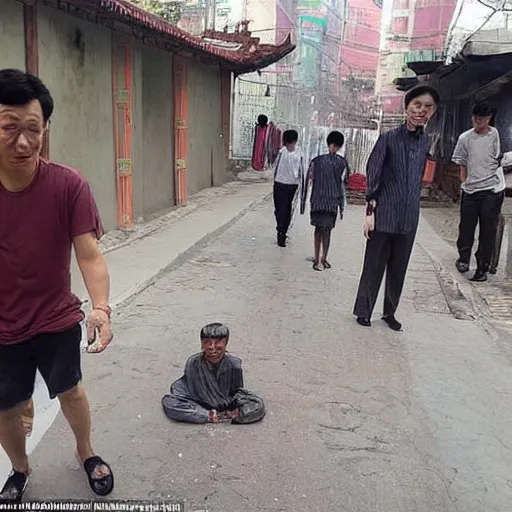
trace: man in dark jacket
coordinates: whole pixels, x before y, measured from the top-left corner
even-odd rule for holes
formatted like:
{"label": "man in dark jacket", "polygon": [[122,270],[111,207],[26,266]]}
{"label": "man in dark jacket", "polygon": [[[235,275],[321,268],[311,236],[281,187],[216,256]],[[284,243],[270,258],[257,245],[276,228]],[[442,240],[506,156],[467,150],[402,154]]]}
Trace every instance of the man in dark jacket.
{"label": "man in dark jacket", "polygon": [[400,331],[403,325],[395,319],[395,312],[398,306],[419,222],[421,186],[428,150],[428,138],[424,131],[424,126],[434,114],[439,100],[439,93],[429,86],[418,86],[405,95],[406,120],[401,126],[381,135],[374,148],[367,165],[367,206],[364,227],[364,232],[367,242],[362,273],[354,309],[359,325],[371,327],[371,318],[385,270],[386,276],[383,319],[392,330]]}

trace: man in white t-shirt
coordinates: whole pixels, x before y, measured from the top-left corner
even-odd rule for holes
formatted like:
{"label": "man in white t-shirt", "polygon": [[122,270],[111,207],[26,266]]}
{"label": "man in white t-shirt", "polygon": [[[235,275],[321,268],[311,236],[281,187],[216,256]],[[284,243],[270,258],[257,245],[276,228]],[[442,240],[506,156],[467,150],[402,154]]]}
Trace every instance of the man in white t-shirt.
{"label": "man in white t-shirt", "polygon": [[293,201],[298,189],[299,185],[302,184],[304,171],[304,157],[301,149],[297,146],[298,138],[298,133],[294,130],[288,130],[283,133],[283,141],[284,145],[279,152],[274,171],[274,192],[273,190],[277,235],[277,244],[281,247],[285,247],[286,243],[287,233],[291,222],[292,216]]}
{"label": "man in white t-shirt", "polygon": [[491,125],[496,112],[488,103],[478,103],[473,109],[473,128],[461,134],[451,159],[461,166],[461,177],[462,185],[459,232],[457,243],[459,257],[455,264],[460,273],[469,272],[470,262],[476,227],[479,223],[479,242],[476,254],[477,268],[472,280],[478,282],[486,281],[493,254],[499,217],[504,198],[505,182],[501,161],[500,133]]}

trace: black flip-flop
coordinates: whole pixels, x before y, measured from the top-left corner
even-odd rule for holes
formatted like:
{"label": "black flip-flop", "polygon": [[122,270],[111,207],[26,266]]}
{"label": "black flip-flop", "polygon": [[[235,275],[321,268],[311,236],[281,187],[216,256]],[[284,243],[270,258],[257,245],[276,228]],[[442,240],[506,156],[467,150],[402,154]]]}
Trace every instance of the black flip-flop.
{"label": "black flip-flop", "polygon": [[319,267],[319,263],[315,261],[315,262],[312,267],[315,271],[321,271],[323,270]]}
{"label": "black flip-flop", "polygon": [[29,478],[27,474],[13,470],[12,470],[7,480],[0,493],[0,503],[13,502],[21,502],[23,495],[28,484]]}
{"label": "black flip-flop", "polygon": [[[95,494],[101,496],[107,496],[114,490],[114,476],[111,468],[100,456],[94,456],[84,460],[83,466],[88,478],[89,484]],[[107,468],[110,474],[100,478],[96,478],[94,477],[96,469],[101,466],[103,466]]]}

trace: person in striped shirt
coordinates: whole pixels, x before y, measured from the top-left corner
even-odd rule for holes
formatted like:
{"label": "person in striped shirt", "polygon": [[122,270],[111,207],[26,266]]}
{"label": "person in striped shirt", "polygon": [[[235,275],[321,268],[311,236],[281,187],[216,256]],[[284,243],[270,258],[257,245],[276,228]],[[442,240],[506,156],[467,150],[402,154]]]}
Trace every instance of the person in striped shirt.
{"label": "person in striped shirt", "polygon": [[325,269],[330,269],[331,266],[327,259],[330,243],[332,230],[335,226],[338,210],[341,219],[343,219],[345,200],[345,193],[343,179],[348,166],[346,159],[338,154],[344,143],[344,135],[337,131],[333,131],[326,137],[329,150],[328,154],[318,156],[312,160],[301,196],[301,214],[304,214],[308,184],[311,183],[310,215],[311,225],[315,227],[314,242],[314,253],[313,270],[321,271],[320,265]]}
{"label": "person in striped shirt", "polygon": [[385,271],[386,275],[383,315],[382,318],[392,330],[398,331],[402,330],[402,324],[394,317],[398,307],[419,222],[421,186],[429,148],[428,136],[424,132],[424,127],[435,113],[439,99],[439,93],[429,86],[421,85],[409,91],[405,96],[404,101],[406,120],[402,125],[386,133],[381,134],[374,147],[367,165],[367,206],[364,224],[364,234],[367,240],[362,273],[353,312],[357,319],[357,323],[370,328],[372,315]]}

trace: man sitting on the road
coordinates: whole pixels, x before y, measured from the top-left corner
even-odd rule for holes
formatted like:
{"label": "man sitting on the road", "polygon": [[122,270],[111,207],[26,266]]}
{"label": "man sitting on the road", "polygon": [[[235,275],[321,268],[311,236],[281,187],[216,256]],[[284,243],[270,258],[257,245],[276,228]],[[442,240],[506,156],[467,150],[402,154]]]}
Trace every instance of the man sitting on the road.
{"label": "man sitting on the road", "polygon": [[181,422],[196,423],[218,423],[222,421],[228,421],[239,424],[253,423],[261,420],[265,415],[265,408],[262,399],[251,392],[243,388],[243,373],[241,359],[226,352],[229,339],[229,328],[221,323],[213,323],[202,328],[200,336],[203,351],[190,357],[186,364],[183,376],[171,385],[170,394],[163,396],[162,405],[165,413],[170,419]]}
{"label": "man sitting on the road", "polygon": [[51,94],[39,78],[19,70],[0,70],[0,359],[0,444],[10,459],[12,471],[0,493],[0,500],[21,500],[31,472],[26,451],[26,437],[22,417],[33,394],[37,370],[41,374],[47,385],[51,399],[58,397],[64,414],[76,438],[76,456],[82,463],[91,488],[97,495],[109,495],[114,488],[114,476],[108,464],[94,452],[91,441],[91,423],[89,402],[82,386],[81,357],[82,320],[81,301],[71,292],[70,273],[70,256],[73,248],[85,283],[90,295],[93,308],[87,319],[88,338],[96,340],[89,348],[89,352],[102,352],[111,341],[109,294],[110,281],[107,267],[97,242],[103,231],[97,208],[87,181],[74,170],[40,158],[43,140],[54,105]]}

